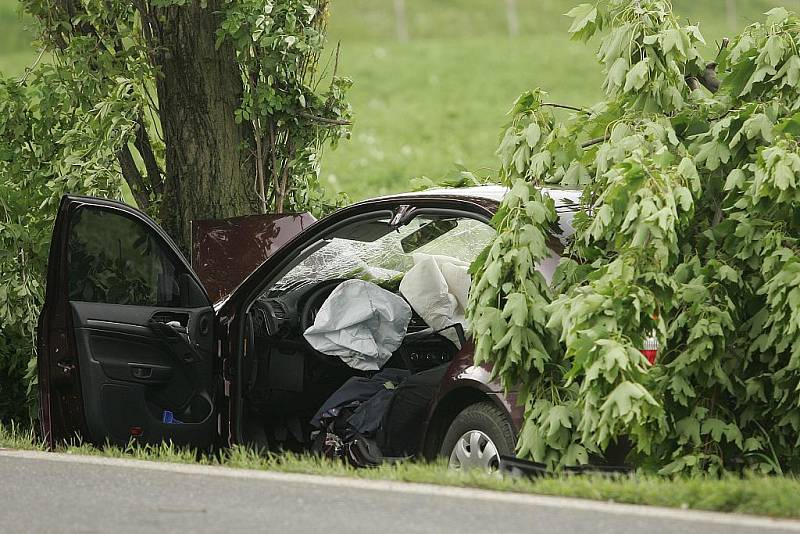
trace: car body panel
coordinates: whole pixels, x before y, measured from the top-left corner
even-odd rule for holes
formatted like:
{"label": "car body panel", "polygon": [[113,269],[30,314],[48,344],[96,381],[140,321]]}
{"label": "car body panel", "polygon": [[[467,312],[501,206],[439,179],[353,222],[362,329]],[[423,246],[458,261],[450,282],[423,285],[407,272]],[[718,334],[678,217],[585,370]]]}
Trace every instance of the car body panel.
{"label": "car body panel", "polygon": [[[146,326],[157,314],[179,312],[188,318],[185,327],[189,330],[188,317],[194,313],[212,313],[211,302],[185,259],[169,236],[154,222],[141,212],[119,202],[88,197],[64,196],[59,208],[50,249],[45,302],[40,316],[37,342],[40,403],[40,422],[44,439],[52,447],[59,441],[78,438],[102,441],[108,428],[120,428],[120,421],[101,412],[105,404],[101,399],[108,393],[127,393],[140,387],[143,380],[135,378],[134,373],[150,373],[156,387],[160,386],[164,368],[174,369],[167,351],[154,340],[155,335]],[[71,293],[69,271],[72,260],[69,247],[73,222],[80,219],[84,213],[94,213],[126,221],[142,231],[174,269],[189,278],[196,300],[191,310],[165,306],[145,307],[111,303],[94,305],[90,302],[78,302]],[[140,363],[139,369],[129,368],[130,374],[119,381],[119,367]],[[117,353],[117,349],[127,345],[127,355]],[[211,379],[210,360],[205,373]],[[113,348],[108,346],[108,338],[113,338]],[[131,423],[130,428],[141,428],[138,423]],[[139,355],[148,360],[137,363]],[[168,363],[164,365],[151,360],[163,360]],[[162,438],[171,439],[168,431]],[[120,396],[121,406],[126,403]],[[208,339],[207,350],[212,345]]]}
{"label": "car body panel", "polygon": [[470,341],[455,357],[449,367],[435,397],[431,411],[435,411],[435,405],[446,397],[452,392],[460,388],[467,387],[475,388],[484,393],[498,404],[508,415],[514,429],[518,432],[521,427],[523,416],[523,409],[516,402],[516,392],[505,392],[503,387],[498,378],[492,376],[492,369],[491,364],[475,365],[474,360],[474,344]]}
{"label": "car body panel", "polygon": [[200,220],[192,222],[192,266],[213,301],[217,302],[230,293],[276,250],[314,223],[316,219],[309,213],[298,214],[273,214],[244,216],[218,220]]}
{"label": "car body panel", "polygon": [[[219,417],[217,443],[224,446],[241,442],[240,416],[242,412],[240,371],[236,358],[243,351],[247,309],[268,283],[277,277],[299,251],[309,247],[327,234],[357,218],[383,212],[400,223],[420,213],[435,211],[465,215],[489,223],[508,189],[500,186],[485,186],[476,188],[444,189],[394,195],[363,201],[341,209],[316,222],[306,215],[260,216],[240,218],[229,221],[198,221],[193,227],[193,256],[195,265],[210,288],[215,305],[214,331],[215,335],[214,372],[220,384],[215,406]],[[70,344],[70,315],[64,311],[66,280],[52,267],[48,275],[48,293],[39,328],[39,369],[43,427],[50,439],[63,439],[82,426],[85,432],[85,418],[81,412],[81,388],[79,374],[57,365],[61,354],[76,351]],[[517,433],[521,427],[523,415],[513,392],[506,394],[498,381],[491,378],[490,365],[476,366],[473,360],[473,348],[470,342],[453,359],[431,405],[421,438],[423,443],[429,440],[442,406],[467,391],[491,400],[504,410]],[[555,199],[561,222],[561,237],[572,233],[571,218],[578,207],[580,192],[554,189],[547,192]],[[50,254],[50,266],[61,265],[59,257],[66,239],[67,229],[57,222]],[[122,209],[142,220],[182,258],[172,242],[155,223],[132,208],[111,201],[110,207]],[[66,196],[59,213],[60,222],[68,205],[82,199]],[[548,276],[555,263],[541,270]],[[83,199],[87,202],[105,203],[109,201]],[[230,267],[234,273],[222,272]]]}
{"label": "car body panel", "polygon": [[231,444],[241,442],[241,380],[236,355],[242,352],[246,326],[245,310],[294,257],[296,252],[310,246],[327,234],[357,218],[383,211],[388,216],[399,213],[408,219],[427,210],[448,210],[454,213],[465,213],[488,223],[497,205],[495,201],[455,195],[447,196],[427,195],[423,192],[418,194],[389,197],[364,201],[341,209],[315,223],[280,248],[236,288],[229,296],[216,305],[219,327],[220,353],[223,363],[226,396],[231,400],[227,414],[222,414],[223,441]]}
{"label": "car body panel", "polygon": [[[491,184],[479,186],[458,188],[435,188],[417,192],[401,193],[382,197],[374,200],[386,199],[427,197],[432,198],[455,198],[469,200],[485,207],[490,210],[495,211],[510,189],[506,186]],[[576,209],[580,203],[581,191],[573,189],[556,187],[547,187],[540,190],[553,199],[557,210],[566,209]]]}

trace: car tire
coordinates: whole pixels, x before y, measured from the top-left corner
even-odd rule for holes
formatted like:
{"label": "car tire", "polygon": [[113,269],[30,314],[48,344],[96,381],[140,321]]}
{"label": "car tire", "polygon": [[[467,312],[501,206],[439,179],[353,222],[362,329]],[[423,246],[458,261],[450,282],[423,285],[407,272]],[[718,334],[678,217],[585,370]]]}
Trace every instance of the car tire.
{"label": "car tire", "polygon": [[516,443],[514,430],[505,413],[491,402],[480,402],[464,408],[453,420],[443,440],[440,450],[440,455],[447,459],[450,467],[454,469],[464,469],[477,468],[492,472],[499,469],[499,456],[504,455],[513,455]]}

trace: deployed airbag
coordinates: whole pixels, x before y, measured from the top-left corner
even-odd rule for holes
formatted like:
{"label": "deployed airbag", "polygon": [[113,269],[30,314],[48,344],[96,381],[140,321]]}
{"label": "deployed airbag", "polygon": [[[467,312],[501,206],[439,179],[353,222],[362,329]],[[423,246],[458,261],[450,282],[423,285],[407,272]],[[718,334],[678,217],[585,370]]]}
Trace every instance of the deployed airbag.
{"label": "deployed airbag", "polygon": [[313,325],[304,332],[305,338],[314,349],[324,354],[339,357],[350,367],[367,371],[380,369],[397,349],[401,345],[411,318],[411,307],[401,297],[370,282],[359,280],[347,280],[335,288],[320,308]]}
{"label": "deployed airbag", "polygon": [[[468,294],[470,286],[469,263],[447,256],[413,253],[414,266],[404,276],[399,287],[400,292],[408,301],[416,312],[429,326],[436,330],[440,330],[457,323],[462,324],[466,330],[465,310],[468,302]],[[460,348],[460,341],[455,330],[451,329],[440,333]]]}

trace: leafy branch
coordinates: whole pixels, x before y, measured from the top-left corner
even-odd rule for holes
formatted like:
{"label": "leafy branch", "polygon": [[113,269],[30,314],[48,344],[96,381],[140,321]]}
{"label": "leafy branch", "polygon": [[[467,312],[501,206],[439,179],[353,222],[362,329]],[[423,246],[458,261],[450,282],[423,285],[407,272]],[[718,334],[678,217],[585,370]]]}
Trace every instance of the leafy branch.
{"label": "leafy branch", "polygon": [[[800,467],[796,444],[800,428],[800,284],[800,177],[800,17],[780,7],[769,11],[763,24],[753,24],[719,50],[713,62],[705,62],[697,49],[704,41],[696,25],[680,25],[667,0],[605,0],[573,8],[570,32],[575,40],[599,39],[598,57],[604,68],[606,101],[592,107],[591,116],[577,108],[546,103],[542,90],[526,91],[514,104],[499,147],[500,178],[513,187],[496,218],[497,238],[473,265],[475,279],[469,311],[477,338],[476,359],[491,362],[505,386],[528,392],[519,452],[554,468],[588,462],[588,452],[601,456],[625,452],[638,466],[665,474],[750,469],[779,473]],[[552,202],[540,189],[548,183],[582,189],[582,205],[571,221],[575,233],[563,251],[552,243]],[[555,250],[563,257],[550,284],[543,283],[529,267]],[[661,348],[654,366],[639,351],[653,335]],[[549,108],[576,110],[577,114],[559,123]]]}

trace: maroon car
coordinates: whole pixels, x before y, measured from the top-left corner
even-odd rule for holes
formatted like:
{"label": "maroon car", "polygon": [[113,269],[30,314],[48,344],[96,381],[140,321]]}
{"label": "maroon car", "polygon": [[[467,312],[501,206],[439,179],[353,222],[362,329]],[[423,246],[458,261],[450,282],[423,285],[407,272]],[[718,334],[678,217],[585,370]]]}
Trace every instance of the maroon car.
{"label": "maroon car", "polygon": [[[401,337],[394,346],[381,338],[384,360],[360,365],[318,347],[307,334],[325,312],[330,322],[358,312],[361,305],[341,285],[357,280],[402,305],[404,278],[421,259],[442,260],[463,280],[465,268],[495,236],[490,221],[507,189],[495,186],[419,192],[369,200],[346,207],[316,222],[310,215],[252,216],[220,221],[198,221],[193,228],[192,264],[157,224],[136,209],[111,200],[64,196],[58,213],[50,253],[46,301],[39,322],[38,363],[42,431],[49,445],[78,436],[92,443],[171,442],[203,449],[242,443],[264,448],[303,451],[331,445],[325,438],[340,431],[341,445],[354,437],[341,427],[343,412],[371,431],[366,434],[384,456],[449,456],[452,467],[496,467],[499,455],[513,454],[522,412],[483,366],[474,366],[468,326],[462,316],[441,329],[443,317],[421,312],[428,304],[418,290],[406,319]],[[570,233],[579,193],[571,190],[549,190],[559,212],[562,236]],[[343,388],[377,383],[381,395],[344,396]],[[323,340],[362,342],[360,332],[325,331]],[[549,277],[558,259],[557,252],[538,268]],[[372,412],[353,415],[369,399]],[[383,382],[386,370],[397,374]]]}

